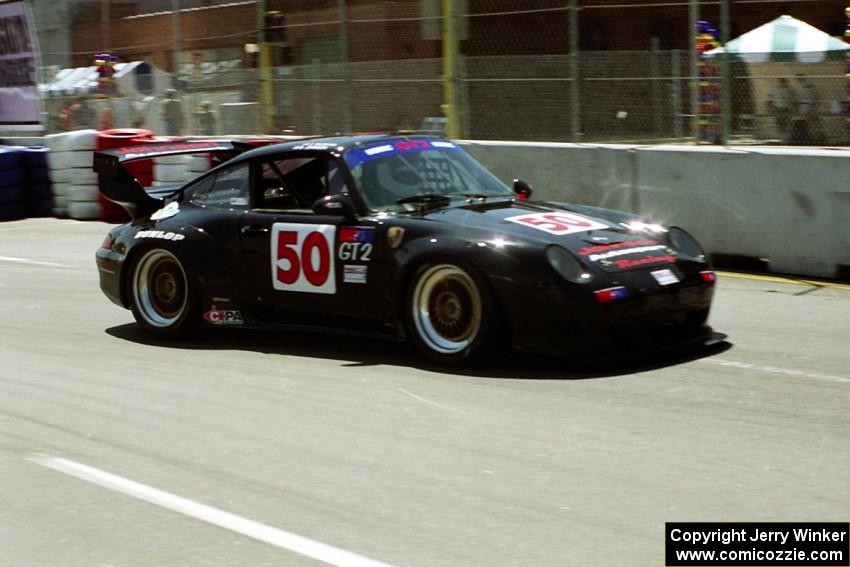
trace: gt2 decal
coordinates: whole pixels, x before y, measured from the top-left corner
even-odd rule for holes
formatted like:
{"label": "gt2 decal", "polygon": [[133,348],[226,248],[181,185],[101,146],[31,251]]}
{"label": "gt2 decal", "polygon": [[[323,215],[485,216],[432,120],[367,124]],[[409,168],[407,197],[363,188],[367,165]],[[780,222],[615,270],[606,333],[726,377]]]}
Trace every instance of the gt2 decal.
{"label": "gt2 decal", "polygon": [[327,294],[336,294],[336,283],[333,257],[331,252],[336,234],[336,226],[330,225],[275,223],[272,228],[271,247],[271,273],[274,290]]}
{"label": "gt2 decal", "polygon": [[236,310],[212,310],[204,313],[203,318],[212,325],[242,325],[244,322],[241,313]]}
{"label": "gt2 decal", "polygon": [[342,261],[357,261],[366,262],[370,261],[373,248],[372,243],[346,242],[340,244],[338,252],[338,259]]}
{"label": "gt2 decal", "polygon": [[369,227],[344,227],[339,230],[339,247],[337,255],[338,259],[342,261],[361,261],[366,262],[370,261],[375,237],[375,232],[373,228]]}
{"label": "gt2 decal", "polygon": [[139,239],[149,238],[160,239],[175,241],[180,241],[186,238],[185,235],[176,233],[156,230],[147,230],[143,231],[137,232],[134,238]]}
{"label": "gt2 decal", "polygon": [[559,212],[552,213],[539,213],[522,215],[506,218],[505,220],[527,226],[556,235],[563,235],[599,229],[608,228],[608,225],[593,220],[573,213]]}

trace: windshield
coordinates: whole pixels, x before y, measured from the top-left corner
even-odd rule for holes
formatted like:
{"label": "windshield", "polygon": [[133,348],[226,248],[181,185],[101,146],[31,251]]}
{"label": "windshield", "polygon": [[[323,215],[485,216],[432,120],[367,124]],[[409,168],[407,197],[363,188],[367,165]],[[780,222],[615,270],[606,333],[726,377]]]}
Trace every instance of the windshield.
{"label": "windshield", "polygon": [[345,154],[345,158],[360,194],[370,209],[387,211],[410,210],[425,202],[445,201],[452,199],[500,197],[511,198],[515,195],[509,188],[457,145],[446,140],[417,138],[408,140],[390,140],[351,150]]}

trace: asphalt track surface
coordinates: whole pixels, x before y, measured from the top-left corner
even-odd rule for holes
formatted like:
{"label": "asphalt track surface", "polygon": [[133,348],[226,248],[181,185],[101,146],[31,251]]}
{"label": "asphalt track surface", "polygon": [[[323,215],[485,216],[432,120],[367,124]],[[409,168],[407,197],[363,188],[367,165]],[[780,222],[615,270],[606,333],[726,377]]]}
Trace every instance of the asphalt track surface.
{"label": "asphalt track surface", "polygon": [[717,346],[611,365],[575,367],[558,360],[509,356],[498,362],[453,372],[429,367],[407,348],[394,343],[295,333],[221,332],[183,343],[159,344],[138,333],[129,312],[112,305],[99,291],[93,256],[109,225],[53,219],[0,223],[0,565],[9,567],[289,565],[502,566],[663,565],[665,521],[849,521],[850,511],[850,287],[721,275],[710,323],[729,338]]}

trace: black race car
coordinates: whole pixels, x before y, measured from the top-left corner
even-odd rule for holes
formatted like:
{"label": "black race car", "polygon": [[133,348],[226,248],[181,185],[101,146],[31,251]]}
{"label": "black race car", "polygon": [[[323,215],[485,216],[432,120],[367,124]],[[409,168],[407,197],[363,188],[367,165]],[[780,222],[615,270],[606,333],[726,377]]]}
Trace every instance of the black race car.
{"label": "black race car", "polygon": [[[662,227],[629,214],[594,207],[528,200],[530,187],[518,180],[512,191],[453,141],[419,135],[373,135],[305,139],[248,150],[237,142],[207,141],[164,143],[98,152],[94,155],[102,193],[128,210],[133,221],[112,229],[96,255],[101,288],[112,301],[132,311],[141,328],[158,337],[185,337],[197,326],[332,329],[409,339],[432,360],[451,364],[471,359],[502,339],[518,350],[580,356],[705,338],[715,276],[699,244],[684,229]],[[202,151],[224,162],[181,188],[146,191],[122,166],[131,160]]]}

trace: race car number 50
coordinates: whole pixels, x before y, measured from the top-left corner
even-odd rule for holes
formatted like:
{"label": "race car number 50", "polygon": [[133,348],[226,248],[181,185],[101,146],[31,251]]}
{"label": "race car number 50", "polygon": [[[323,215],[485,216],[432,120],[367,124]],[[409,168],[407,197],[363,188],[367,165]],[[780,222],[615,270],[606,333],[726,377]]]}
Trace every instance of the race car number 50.
{"label": "race car number 50", "polygon": [[271,243],[271,269],[274,290],[329,294],[336,294],[336,286],[333,257],[331,251],[335,238],[336,227],[332,225],[292,224],[277,223],[273,225]]}
{"label": "race car number 50", "polygon": [[521,224],[556,235],[564,235],[574,233],[607,228],[607,225],[574,213],[560,212],[553,212],[551,213],[539,213],[522,215],[506,218],[505,220]]}

